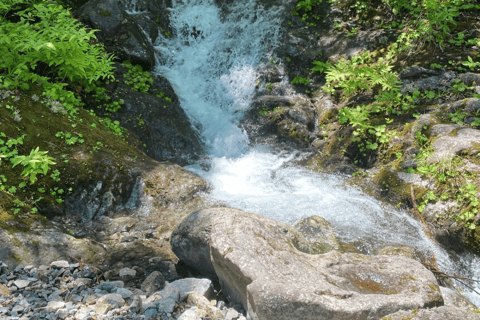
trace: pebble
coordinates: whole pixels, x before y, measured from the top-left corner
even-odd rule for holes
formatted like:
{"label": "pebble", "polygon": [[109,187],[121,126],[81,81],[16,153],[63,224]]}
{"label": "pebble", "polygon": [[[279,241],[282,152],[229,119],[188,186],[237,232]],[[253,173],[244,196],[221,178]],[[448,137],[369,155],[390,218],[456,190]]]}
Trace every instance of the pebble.
{"label": "pebble", "polygon": [[[157,319],[162,320],[206,320],[210,317],[201,318],[200,314],[205,314],[201,305],[188,305],[193,303],[194,299],[187,300],[189,294],[193,292],[207,298],[212,294],[211,280],[187,278],[165,283],[162,273],[153,272],[139,287],[133,286],[125,286],[124,281],[130,281],[132,276],[138,278],[138,273],[133,269],[124,268],[119,277],[123,281],[106,281],[98,283],[99,270],[95,267],[83,264],[71,263],[62,260],[53,262],[49,265],[18,267],[11,271],[5,263],[0,260],[0,318],[12,320],[42,319],[49,320],[88,320],[92,319],[109,320]],[[216,303],[210,303],[209,307],[214,308],[219,314],[223,313],[226,317],[216,320],[246,320],[245,316],[237,306],[233,307],[221,300]]]}

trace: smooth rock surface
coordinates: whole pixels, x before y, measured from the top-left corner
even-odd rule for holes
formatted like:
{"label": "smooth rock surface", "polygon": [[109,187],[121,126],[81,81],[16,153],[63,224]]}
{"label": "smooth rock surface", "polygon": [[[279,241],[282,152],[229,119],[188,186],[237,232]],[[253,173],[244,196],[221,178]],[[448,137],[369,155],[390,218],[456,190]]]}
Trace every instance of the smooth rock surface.
{"label": "smooth rock surface", "polygon": [[[224,293],[232,301],[240,302],[253,320],[270,319],[285,320],[298,319],[311,320],[330,319],[376,319],[399,310],[425,308],[443,305],[443,299],[433,274],[415,260],[399,256],[369,256],[358,254],[341,254],[335,251],[324,254],[314,255],[305,254],[297,250],[288,236],[288,226],[278,222],[256,215],[229,208],[214,208],[195,212],[186,218],[172,234],[172,250],[181,258],[194,246],[200,252],[207,254],[199,260],[210,265],[203,269],[208,273],[213,269],[219,279]],[[190,261],[184,261],[194,267]]]}
{"label": "smooth rock surface", "polygon": [[480,319],[480,314],[474,312],[470,310],[464,309],[448,306],[442,306],[437,308],[417,310],[405,311],[399,311],[395,313],[382,318],[381,320],[446,320],[475,320]]}

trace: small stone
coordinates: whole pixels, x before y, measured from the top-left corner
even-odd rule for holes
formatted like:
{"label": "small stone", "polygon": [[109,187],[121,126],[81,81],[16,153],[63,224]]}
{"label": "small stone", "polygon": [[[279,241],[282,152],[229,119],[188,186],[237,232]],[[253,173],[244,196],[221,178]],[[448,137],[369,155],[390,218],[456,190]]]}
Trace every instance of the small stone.
{"label": "small stone", "polygon": [[196,314],[196,307],[192,307],[183,313],[177,320],[202,320]]}
{"label": "small stone", "polygon": [[45,308],[45,311],[50,312],[54,312],[65,307],[65,303],[61,301],[50,301]]}
{"label": "small stone", "polygon": [[166,313],[171,313],[174,311],[176,302],[176,298],[174,297],[167,297],[162,299],[161,299],[156,302],[158,310],[161,312]]}
{"label": "small stone", "polygon": [[58,260],[60,261],[55,261],[50,264],[50,267],[57,268],[55,269],[69,268],[69,263],[67,261],[63,260]]}
{"label": "small stone", "polygon": [[30,281],[26,280],[18,280],[14,281],[15,286],[20,289],[27,288],[30,283]]}
{"label": "small stone", "polygon": [[165,287],[165,281],[163,275],[158,271],[154,271],[149,275],[141,285],[141,289],[147,293],[147,295],[149,295]]}
{"label": "small stone", "polygon": [[177,280],[171,283],[167,283],[165,287],[160,293],[162,297],[171,296],[176,298],[178,303],[185,300],[190,293],[194,291],[206,297],[210,296],[212,292],[211,281],[212,280],[206,279],[187,278],[183,279]]}
{"label": "small stone", "polygon": [[61,319],[65,319],[69,314],[68,310],[66,309],[59,309],[55,314],[57,318]]}
{"label": "small stone", "polygon": [[99,314],[105,314],[112,309],[121,307],[126,303],[120,294],[108,294],[99,298],[95,305],[95,311]]}
{"label": "small stone", "polygon": [[107,292],[110,293],[114,290],[115,287],[110,283],[111,282],[106,281],[97,286],[96,289],[102,290]]}
{"label": "small stone", "polygon": [[225,319],[228,320],[232,320],[238,317],[239,315],[239,314],[235,309],[231,308],[229,309],[228,310],[226,316],[225,314]]}
{"label": "small stone", "polygon": [[140,297],[138,296],[134,296],[132,300],[132,302],[129,307],[129,310],[133,313],[137,313],[141,310],[142,306],[142,301]]}
{"label": "small stone", "polygon": [[13,307],[12,312],[21,313],[23,313],[24,309],[24,307],[19,305],[17,305]]}
{"label": "small stone", "polygon": [[11,295],[10,291],[7,286],[4,286],[6,285],[0,283],[0,297],[3,296],[9,296]]}
{"label": "small stone", "polygon": [[115,293],[121,295],[123,299],[127,299],[131,297],[134,294],[131,291],[125,288],[121,288],[117,289]]}
{"label": "small stone", "polygon": [[123,281],[127,281],[131,280],[135,278],[137,273],[136,270],[128,268],[124,268],[119,271],[119,276]]}
{"label": "small stone", "polygon": [[151,320],[156,319],[158,313],[156,309],[154,308],[149,308],[142,314],[144,315],[146,320]]}

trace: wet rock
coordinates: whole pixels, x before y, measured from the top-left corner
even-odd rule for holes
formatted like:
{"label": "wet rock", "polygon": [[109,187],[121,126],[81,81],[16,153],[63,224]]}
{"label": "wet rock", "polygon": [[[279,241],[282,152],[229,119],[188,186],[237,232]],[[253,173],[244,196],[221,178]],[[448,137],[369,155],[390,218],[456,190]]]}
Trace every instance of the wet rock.
{"label": "wet rock", "polygon": [[162,274],[158,271],[154,271],[145,279],[140,288],[148,294],[146,295],[150,295],[155,292],[160,290],[165,287],[165,281]]}
{"label": "wet rock", "polygon": [[188,250],[187,243],[196,242],[196,250],[209,255],[193,263],[189,260],[183,261],[192,267],[198,266],[201,261],[210,265],[201,269],[207,272],[213,270],[219,279],[223,292],[230,300],[241,303],[253,319],[318,319],[322,317],[326,319],[344,319],[348,317],[359,319],[369,319],[378,318],[399,310],[425,308],[442,305],[443,301],[438,285],[432,273],[425,268],[417,261],[399,256],[369,256],[358,254],[341,254],[335,251],[325,254],[309,255],[296,250],[292,244],[293,239],[289,238],[288,227],[281,223],[255,215],[228,208],[215,208],[196,212],[187,217],[172,234],[172,248],[182,258]]}
{"label": "wet rock", "polygon": [[415,258],[415,254],[414,249],[408,247],[402,246],[386,246],[388,247],[384,247],[377,253],[380,255],[399,256],[403,256],[409,258]]}
{"label": "wet rock", "polygon": [[[121,125],[134,133],[145,146],[145,152],[155,160],[173,162],[182,165],[190,164],[204,154],[203,149],[204,145],[182,108],[175,92],[167,79],[158,75],[154,76],[152,86],[147,94],[133,90],[130,86],[125,83],[125,74],[127,70],[122,64],[116,64],[115,77],[120,81],[106,86],[114,100],[123,100],[124,104],[119,110],[112,115],[112,119],[119,121]],[[164,97],[172,99],[165,102]],[[156,96],[162,92],[163,97]]]}
{"label": "wet rock", "polygon": [[464,296],[459,293],[458,291],[450,288],[444,287],[440,287],[441,292],[446,306],[459,307],[457,308],[468,309],[473,310],[478,308],[471,302],[471,301]]}
{"label": "wet rock", "polygon": [[399,311],[382,318],[381,320],[402,320],[406,319],[417,320],[437,320],[441,319],[460,320],[475,320],[480,319],[480,314],[474,312],[469,310],[455,307],[447,306],[442,306],[437,308],[416,310],[406,311]]}
{"label": "wet rock", "polygon": [[115,53],[118,58],[122,60],[129,60],[133,63],[142,65],[146,70],[151,70],[155,63],[155,57],[153,45],[147,37],[138,23],[125,12],[124,6],[121,1],[107,0],[92,0],[80,7],[76,13],[80,20],[92,28],[100,30],[96,35],[100,42],[104,43],[108,50]]}
{"label": "wet rock", "polygon": [[315,128],[316,117],[315,116],[315,106],[305,97],[290,97],[267,95],[259,95],[252,103],[252,107],[243,123],[249,129],[254,137],[265,137],[272,134],[294,142],[300,146],[306,146]]}
{"label": "wet rock", "polygon": [[330,223],[321,217],[317,216],[312,216],[303,219],[296,224],[295,228],[304,236],[305,242],[301,241],[294,244],[301,251],[312,254],[326,253],[332,250],[339,250],[339,244],[332,227]]}

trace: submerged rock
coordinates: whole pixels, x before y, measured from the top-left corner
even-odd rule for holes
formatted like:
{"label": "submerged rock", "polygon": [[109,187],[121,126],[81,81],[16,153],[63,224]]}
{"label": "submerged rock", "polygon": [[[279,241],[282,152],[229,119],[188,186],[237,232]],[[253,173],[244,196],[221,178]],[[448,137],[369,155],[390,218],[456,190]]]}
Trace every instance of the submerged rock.
{"label": "submerged rock", "polygon": [[307,319],[374,319],[402,310],[433,307],[443,305],[443,299],[433,274],[416,261],[400,256],[368,256],[360,254],[343,254],[333,251],[326,254],[310,255],[298,251],[293,244],[294,240],[288,226],[278,222],[256,215],[229,208],[215,208],[195,212],[186,218],[172,234],[172,249],[183,261],[203,274],[208,275],[214,274],[218,277],[224,293],[233,301],[241,303],[252,319]]}

